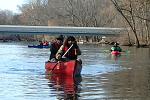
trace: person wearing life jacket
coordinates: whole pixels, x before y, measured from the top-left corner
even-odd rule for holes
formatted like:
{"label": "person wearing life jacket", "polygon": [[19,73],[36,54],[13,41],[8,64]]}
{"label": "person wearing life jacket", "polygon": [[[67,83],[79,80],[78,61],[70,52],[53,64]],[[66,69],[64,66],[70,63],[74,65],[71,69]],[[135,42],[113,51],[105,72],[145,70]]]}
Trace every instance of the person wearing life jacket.
{"label": "person wearing life jacket", "polygon": [[41,41],[39,41],[39,45],[38,46],[42,48],[43,48],[43,42]]}
{"label": "person wearing life jacket", "polygon": [[64,37],[61,35],[57,37],[55,41],[52,42],[50,48],[50,52],[51,52],[49,60],[51,61],[55,61],[56,59],[56,54],[59,49],[63,43]]}
{"label": "person wearing life jacket", "polygon": [[115,42],[113,47],[111,47],[111,51],[115,51],[122,52],[122,51],[121,47],[117,46],[120,45],[116,42]]}
{"label": "person wearing life jacket", "polygon": [[79,54],[80,56],[81,54],[81,52],[77,44],[76,40],[73,36],[69,36],[65,41],[63,45],[61,46],[56,55],[56,59],[58,59],[58,60],[62,58],[63,54],[65,58],[65,59],[70,60],[76,60]]}
{"label": "person wearing life jacket", "polygon": [[43,46],[49,46],[49,45],[48,41],[44,41]]}

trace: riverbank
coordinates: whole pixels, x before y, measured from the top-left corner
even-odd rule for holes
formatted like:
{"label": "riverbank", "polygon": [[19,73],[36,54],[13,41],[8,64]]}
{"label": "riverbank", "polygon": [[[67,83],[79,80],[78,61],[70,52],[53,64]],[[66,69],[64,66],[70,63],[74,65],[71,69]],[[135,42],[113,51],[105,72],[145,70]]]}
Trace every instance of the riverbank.
{"label": "riverbank", "polygon": [[[78,44],[101,44],[112,45],[116,42],[118,42],[120,46],[136,46],[135,43],[136,42],[132,39],[129,40],[128,38],[124,36],[125,37],[121,36],[123,37],[105,37],[105,38],[97,36],[93,37],[95,36],[90,37],[86,36],[88,37],[85,36],[85,37],[76,36],[76,37]],[[37,36],[31,35],[0,35],[0,42],[12,42],[16,41],[19,42],[23,41],[28,42],[32,42],[45,41],[45,40],[50,42],[55,39],[55,36],[51,36],[35,35]],[[150,45],[147,45],[146,43],[141,40],[140,43],[140,47],[149,48],[150,46]]]}

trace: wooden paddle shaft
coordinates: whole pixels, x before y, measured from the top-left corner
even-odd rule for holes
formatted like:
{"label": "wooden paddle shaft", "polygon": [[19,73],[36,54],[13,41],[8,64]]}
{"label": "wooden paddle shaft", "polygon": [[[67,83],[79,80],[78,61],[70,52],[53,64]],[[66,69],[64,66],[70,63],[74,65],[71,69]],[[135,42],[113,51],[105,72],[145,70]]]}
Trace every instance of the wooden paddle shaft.
{"label": "wooden paddle shaft", "polygon": [[62,57],[63,58],[69,51],[73,46],[73,43],[69,48],[64,54]]}

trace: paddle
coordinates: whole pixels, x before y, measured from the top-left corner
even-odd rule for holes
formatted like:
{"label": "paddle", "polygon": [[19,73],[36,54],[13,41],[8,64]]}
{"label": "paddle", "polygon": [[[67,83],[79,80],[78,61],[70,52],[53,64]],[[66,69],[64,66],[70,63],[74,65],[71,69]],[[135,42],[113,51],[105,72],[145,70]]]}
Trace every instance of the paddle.
{"label": "paddle", "polygon": [[62,57],[63,59],[65,56],[73,46],[73,43],[69,48],[64,54]]}
{"label": "paddle", "polygon": [[[124,50],[120,52],[130,53],[130,51],[128,50]],[[108,50],[104,50],[105,53],[110,53],[112,51]]]}
{"label": "paddle", "polygon": [[121,52],[130,53],[130,51],[128,50],[126,50]]}
{"label": "paddle", "polygon": [[[64,58],[64,57],[69,51],[73,46],[73,44],[72,44],[67,51],[63,54],[62,58]],[[51,73],[60,62],[59,60],[50,72]]]}
{"label": "paddle", "polygon": [[60,62],[59,60],[50,71],[50,74]]}

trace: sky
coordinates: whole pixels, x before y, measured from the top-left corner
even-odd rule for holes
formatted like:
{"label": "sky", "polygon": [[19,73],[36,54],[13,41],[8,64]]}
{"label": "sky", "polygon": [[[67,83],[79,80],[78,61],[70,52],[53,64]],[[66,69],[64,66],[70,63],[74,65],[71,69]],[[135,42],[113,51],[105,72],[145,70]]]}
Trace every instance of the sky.
{"label": "sky", "polygon": [[18,7],[17,9],[17,5],[22,5],[24,0],[0,0],[0,9],[3,10],[7,10],[5,9],[13,11],[15,13],[19,12]]}

